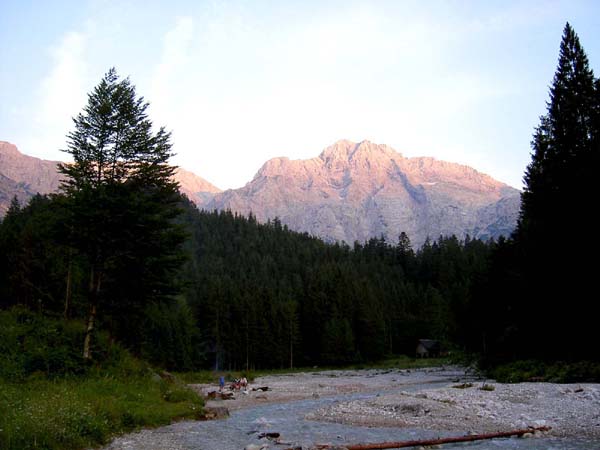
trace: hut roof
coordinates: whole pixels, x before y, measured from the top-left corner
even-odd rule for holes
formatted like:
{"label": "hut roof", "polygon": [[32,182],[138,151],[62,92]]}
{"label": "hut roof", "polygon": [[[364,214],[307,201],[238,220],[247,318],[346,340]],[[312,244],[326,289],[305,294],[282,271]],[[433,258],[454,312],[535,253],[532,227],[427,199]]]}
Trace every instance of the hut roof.
{"label": "hut roof", "polygon": [[440,349],[440,345],[439,341],[430,339],[419,339],[418,344],[420,344],[426,349],[429,351],[433,351],[438,350]]}

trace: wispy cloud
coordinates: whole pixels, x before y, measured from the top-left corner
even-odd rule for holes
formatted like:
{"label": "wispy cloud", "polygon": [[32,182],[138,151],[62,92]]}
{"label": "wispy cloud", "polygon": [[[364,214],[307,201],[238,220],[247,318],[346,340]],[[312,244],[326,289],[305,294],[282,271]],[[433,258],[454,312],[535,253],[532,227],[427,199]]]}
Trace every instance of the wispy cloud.
{"label": "wispy cloud", "polygon": [[177,96],[179,82],[178,78],[184,71],[189,59],[190,48],[194,33],[194,25],[192,17],[179,17],[174,27],[164,35],[161,58],[152,76],[150,91],[150,100],[152,104],[153,117],[157,124],[170,123],[175,123],[177,118],[175,97]]}
{"label": "wispy cloud", "polygon": [[85,104],[86,96],[86,69],[85,56],[87,37],[85,33],[72,31],[63,35],[59,43],[49,49],[52,65],[48,73],[41,82],[37,97],[38,105],[34,120],[37,127],[32,127],[33,132],[29,138],[29,142],[23,143],[26,148],[31,149],[30,153],[42,153],[49,158],[66,158],[57,150],[65,147],[65,135],[72,127],[71,118],[77,114]]}

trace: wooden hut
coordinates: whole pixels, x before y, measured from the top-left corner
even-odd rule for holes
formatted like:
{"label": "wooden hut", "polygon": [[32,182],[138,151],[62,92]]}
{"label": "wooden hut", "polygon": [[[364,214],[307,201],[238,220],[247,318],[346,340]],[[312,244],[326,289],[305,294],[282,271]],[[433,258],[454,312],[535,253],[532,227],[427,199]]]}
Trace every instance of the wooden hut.
{"label": "wooden hut", "polygon": [[436,357],[440,356],[441,348],[439,341],[435,340],[427,339],[419,339],[417,344],[416,351],[416,356],[421,358],[428,357]]}

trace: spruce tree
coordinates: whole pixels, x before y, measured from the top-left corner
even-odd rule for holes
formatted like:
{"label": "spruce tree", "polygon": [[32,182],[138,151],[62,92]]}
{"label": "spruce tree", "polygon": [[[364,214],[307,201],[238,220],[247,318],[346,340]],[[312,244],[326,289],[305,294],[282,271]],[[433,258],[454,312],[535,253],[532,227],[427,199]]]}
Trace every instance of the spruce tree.
{"label": "spruce tree", "polygon": [[589,65],[588,59],[573,28],[567,22],[563,33],[557,70],[552,83],[546,115],[542,116],[532,142],[533,155],[524,178],[525,186],[516,237],[517,251],[516,269],[520,274],[520,281],[515,287],[521,298],[515,302],[515,321],[527,356],[538,356],[548,358],[584,358],[592,356],[589,351],[579,351],[592,336],[593,324],[589,321],[590,293],[595,291],[589,256],[597,254],[597,245],[591,237],[594,205],[599,193],[596,175],[599,151],[598,144],[598,84]]}
{"label": "spruce tree", "polygon": [[576,213],[580,206],[577,194],[589,183],[587,176],[593,176],[594,172],[590,164],[597,155],[597,149],[593,149],[592,140],[596,118],[596,106],[598,101],[593,73],[589,66],[588,59],[573,28],[567,23],[564,29],[558,65],[550,91],[550,100],[547,105],[547,114],[542,117],[532,142],[533,154],[525,175],[525,187],[522,198],[522,206],[519,224],[519,233],[547,238],[547,232],[553,233],[559,224],[565,221],[569,222],[578,218],[565,213]]}
{"label": "spruce tree", "polygon": [[172,221],[177,214],[178,186],[171,178],[175,168],[167,164],[171,151],[170,135],[162,127],[155,132],[146,112],[148,105],[143,98],[137,96],[135,88],[128,79],[120,80],[114,68],[110,70],[89,95],[87,104],[74,120],[74,130],[67,135],[67,152],[73,157],[73,164],[59,164],[59,170],[66,177],[61,189],[70,201],[70,213],[71,246],[88,261],[89,275],[87,299],[89,310],[83,356],[89,359],[91,338],[99,312],[114,331],[122,331],[122,337],[135,332],[134,324],[141,322],[143,308],[149,302],[166,298],[175,293],[172,283],[172,272],[179,264],[179,248],[183,237]]}

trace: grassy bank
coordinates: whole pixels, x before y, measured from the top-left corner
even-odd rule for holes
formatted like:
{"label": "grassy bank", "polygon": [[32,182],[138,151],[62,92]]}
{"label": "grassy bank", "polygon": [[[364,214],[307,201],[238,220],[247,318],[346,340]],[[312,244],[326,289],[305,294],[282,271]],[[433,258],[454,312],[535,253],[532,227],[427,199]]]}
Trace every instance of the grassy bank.
{"label": "grassy bank", "polygon": [[534,360],[521,360],[518,361],[487,367],[484,371],[488,377],[501,382],[509,383],[539,381],[559,383],[567,383],[600,382],[600,363],[591,361],[567,362],[546,362]]}
{"label": "grassy bank", "polygon": [[112,436],[141,427],[156,426],[167,424],[176,419],[197,417],[203,406],[198,396],[186,388],[147,376],[122,379],[100,377],[54,380],[33,380],[22,383],[0,382],[0,449],[79,449],[107,443]]}
{"label": "grassy bank", "polygon": [[44,317],[22,310],[0,311],[0,450],[43,449],[78,449],[95,447],[108,442],[113,436],[143,427],[160,426],[182,418],[197,418],[202,412],[202,400],[176,378],[159,376],[160,370],[153,370],[148,364],[133,357],[129,353],[100,334],[96,336],[93,363],[82,360],[80,348],[83,336],[83,324]]}

